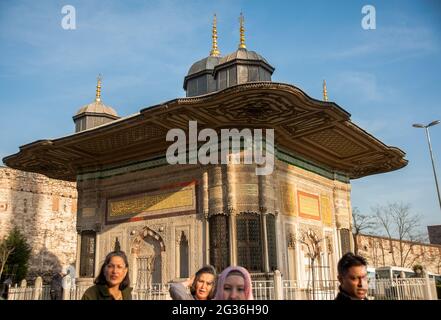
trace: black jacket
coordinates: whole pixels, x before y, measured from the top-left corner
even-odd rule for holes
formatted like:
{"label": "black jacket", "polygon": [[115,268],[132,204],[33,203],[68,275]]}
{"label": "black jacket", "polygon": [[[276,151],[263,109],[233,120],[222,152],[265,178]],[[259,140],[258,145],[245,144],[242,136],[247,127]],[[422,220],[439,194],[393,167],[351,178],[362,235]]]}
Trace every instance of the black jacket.
{"label": "black jacket", "polygon": [[[335,299],[336,300],[341,300],[345,301],[352,300],[360,300],[356,298],[354,298],[351,296],[339,286],[339,292]],[[364,300],[368,300],[366,296]]]}
{"label": "black jacket", "polygon": [[[113,296],[110,293],[107,286],[105,285],[95,285],[93,286],[88,288],[85,292],[82,297],[82,300],[114,300]],[[132,300],[132,298],[131,294],[132,288],[128,287],[126,287],[126,288],[122,290],[122,296],[123,300]]]}

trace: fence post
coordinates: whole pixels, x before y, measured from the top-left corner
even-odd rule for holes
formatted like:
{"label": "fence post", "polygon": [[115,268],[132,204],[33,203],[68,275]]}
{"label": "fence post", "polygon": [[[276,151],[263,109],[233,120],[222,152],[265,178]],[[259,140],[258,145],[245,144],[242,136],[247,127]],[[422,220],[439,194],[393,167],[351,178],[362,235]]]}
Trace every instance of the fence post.
{"label": "fence post", "polygon": [[20,283],[20,291],[19,300],[25,300],[26,298],[26,294],[27,282],[24,278]]}
{"label": "fence post", "polygon": [[275,300],[283,300],[283,293],[282,280],[282,276],[280,271],[279,270],[275,270],[274,273],[274,280]]}
{"label": "fence post", "polygon": [[431,283],[429,276],[427,272],[424,272],[424,299],[427,300],[433,300],[432,293],[432,291],[430,287]]}
{"label": "fence post", "polygon": [[35,279],[34,289],[32,292],[32,300],[40,300],[42,295],[42,286],[43,282],[41,277],[39,276]]}
{"label": "fence post", "polygon": [[62,300],[70,300],[71,296],[70,294],[71,292],[71,288],[72,280],[69,274],[68,274],[63,277],[62,281],[63,295]]}

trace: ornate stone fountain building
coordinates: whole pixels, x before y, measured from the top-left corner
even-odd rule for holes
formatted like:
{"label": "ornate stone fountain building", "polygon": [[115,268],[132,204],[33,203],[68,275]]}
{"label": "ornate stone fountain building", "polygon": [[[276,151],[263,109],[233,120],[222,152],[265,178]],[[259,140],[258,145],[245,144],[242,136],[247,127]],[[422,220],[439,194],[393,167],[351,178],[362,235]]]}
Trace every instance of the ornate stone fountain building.
{"label": "ornate stone fountain building", "polygon": [[[312,98],[294,85],[274,82],[271,78],[274,69],[264,57],[246,49],[242,23],[239,48],[231,54],[219,56],[215,23],[213,29],[213,47],[209,56],[193,64],[184,80],[184,87],[187,96],[149,107],[127,117],[119,118],[114,110],[101,102],[99,81],[96,101],[80,109],[74,118],[77,133],[52,140],[41,140],[21,147],[20,152],[3,159],[9,167],[41,173],[53,178],[78,182],[78,214],[77,221],[78,243],[77,265],[81,279],[88,280],[97,275],[105,255],[116,247],[129,253],[131,276],[139,288],[151,283],[166,282],[189,276],[204,264],[211,263],[220,271],[228,265],[243,265],[255,274],[269,274],[277,267],[287,279],[307,280],[311,276],[307,247],[298,241],[304,232],[312,233],[320,240],[317,271],[322,279],[335,278],[337,261],[341,254],[351,249],[351,215],[350,180],[398,169],[405,166],[404,152],[397,148],[388,146],[350,121],[349,113],[334,102]],[[171,143],[165,139],[169,129],[181,129],[188,135],[189,121],[196,121],[200,129],[210,128],[219,133],[225,128],[274,130],[275,159],[273,172],[268,175],[255,175],[256,164],[168,164],[165,154]]]}

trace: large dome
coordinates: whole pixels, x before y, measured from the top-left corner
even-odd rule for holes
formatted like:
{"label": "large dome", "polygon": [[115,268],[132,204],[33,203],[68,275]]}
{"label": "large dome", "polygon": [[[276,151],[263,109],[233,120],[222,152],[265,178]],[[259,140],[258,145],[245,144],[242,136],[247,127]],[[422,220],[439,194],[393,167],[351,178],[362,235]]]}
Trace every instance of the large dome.
{"label": "large dome", "polygon": [[275,68],[271,66],[266,59],[259,54],[253,51],[246,50],[242,13],[240,20],[240,43],[237,50],[223,57],[220,57],[220,52],[217,47],[217,40],[216,17],[214,17],[212,38],[213,42],[212,49],[209,56],[202,59],[192,64],[184,80],[183,88],[186,92],[186,96],[190,97],[202,95],[222,90],[228,87],[248,82],[271,81],[271,76]]}

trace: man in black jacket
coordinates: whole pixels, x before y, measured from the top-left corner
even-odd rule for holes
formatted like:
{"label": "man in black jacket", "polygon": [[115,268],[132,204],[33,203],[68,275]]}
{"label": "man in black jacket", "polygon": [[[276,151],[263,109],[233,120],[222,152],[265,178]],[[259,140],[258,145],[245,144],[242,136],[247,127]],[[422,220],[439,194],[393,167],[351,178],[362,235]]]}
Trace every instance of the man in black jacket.
{"label": "man in black jacket", "polygon": [[63,289],[62,284],[64,274],[60,272],[56,272],[52,278],[50,285],[50,292],[51,300],[62,300],[63,293]]}
{"label": "man in black jacket", "polygon": [[367,300],[368,281],[367,272],[367,263],[366,259],[358,255],[348,252],[342,257],[338,263],[338,279],[340,283],[339,292],[335,300]]}

